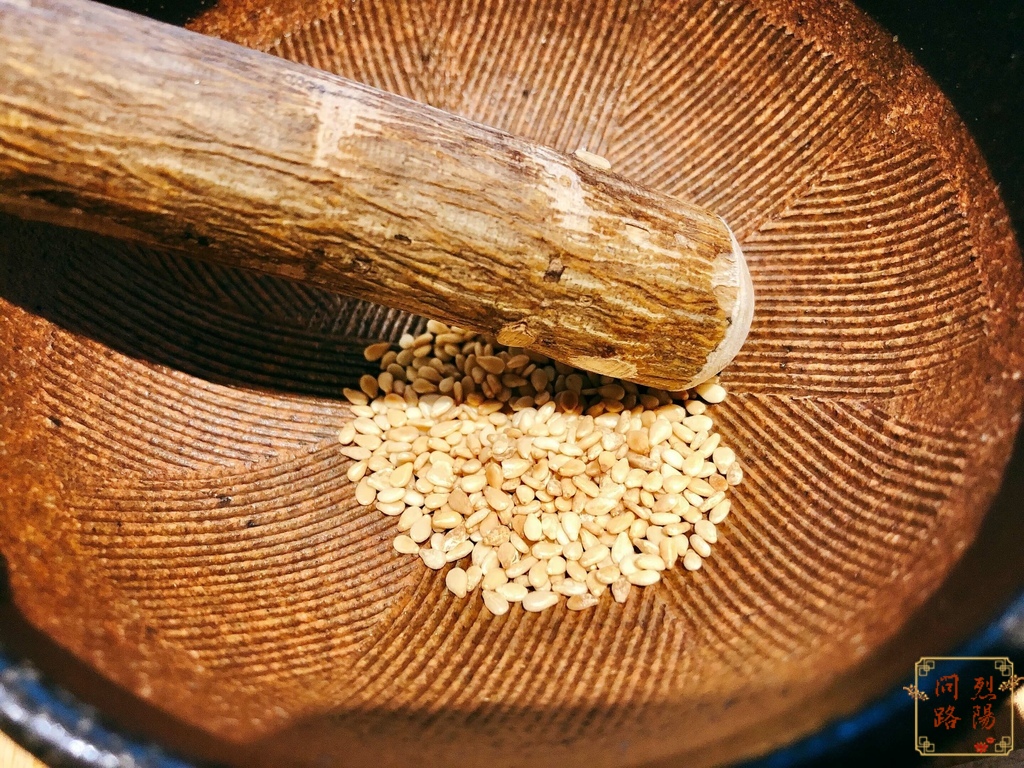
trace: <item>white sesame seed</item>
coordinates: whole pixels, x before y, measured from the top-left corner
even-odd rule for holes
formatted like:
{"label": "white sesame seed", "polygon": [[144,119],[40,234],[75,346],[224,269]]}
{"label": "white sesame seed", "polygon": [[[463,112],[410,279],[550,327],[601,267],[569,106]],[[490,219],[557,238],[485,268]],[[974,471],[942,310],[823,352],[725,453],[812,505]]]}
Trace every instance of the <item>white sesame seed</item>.
{"label": "white sesame seed", "polygon": [[419,546],[413,539],[406,535],[400,535],[394,539],[393,545],[395,550],[403,554],[415,554],[419,552]]}
{"label": "white sesame seed", "polygon": [[472,565],[466,569],[467,579],[466,587],[467,592],[475,590],[480,585],[483,575],[481,568],[476,565]]}
{"label": "white sesame seed", "polygon": [[642,554],[636,557],[635,563],[639,570],[648,570],[663,571],[666,567],[665,563],[660,556],[652,554]]}
{"label": "white sesame seed", "polygon": [[743,479],[743,470],[739,463],[733,463],[729,468],[726,474],[726,478],[729,485],[732,486],[738,485]]}
{"label": "white sesame seed", "polygon": [[584,568],[589,568],[596,565],[602,560],[610,555],[610,549],[606,546],[598,544],[586,550],[580,559],[579,564]]}
{"label": "white sesame seed", "polygon": [[459,544],[458,544],[446,553],[446,562],[456,562],[467,556],[471,553],[473,546],[473,541],[467,540]]}
{"label": "white sesame seed", "polygon": [[364,477],[357,485],[355,491],[355,497],[357,502],[363,506],[368,506],[374,502],[376,498],[376,491]]}
{"label": "white sesame seed", "polygon": [[639,570],[634,573],[632,573],[626,577],[631,584],[639,586],[648,586],[656,583],[660,580],[661,576],[659,572],[655,570]]}
{"label": "white sesame seed", "polygon": [[509,612],[510,606],[508,601],[502,596],[494,591],[484,590],[482,593],[482,598],[485,606],[494,616],[501,616]]}
{"label": "white sesame seed", "polygon": [[358,445],[344,447],[339,451],[342,455],[355,461],[362,461],[370,459],[373,454],[370,449]]}
{"label": "white sesame seed", "polygon": [[566,563],[566,571],[570,578],[580,581],[584,581],[587,573],[586,568],[580,564],[579,557],[574,558],[569,556],[577,554],[574,550],[573,552],[567,552]]}
{"label": "white sesame seed", "polygon": [[721,403],[726,398],[727,394],[725,388],[716,383],[706,382],[695,387],[697,394],[708,403],[713,404]]}
{"label": "white sesame seed", "polygon": [[528,572],[533,566],[539,562],[537,558],[531,555],[523,558],[507,566],[506,567],[506,572],[509,579],[514,579]]}
{"label": "white sesame seed", "polygon": [[440,570],[447,562],[445,553],[438,549],[430,548],[426,548],[419,551],[420,556],[426,566],[434,570]]}
{"label": "white sesame seed", "polygon": [[526,594],[522,601],[523,609],[529,612],[541,612],[557,604],[559,600],[559,595],[553,592],[534,591]]}
{"label": "white sesame seed", "polygon": [[445,582],[447,587],[456,597],[463,598],[466,596],[468,589],[468,579],[467,572],[461,568],[455,567],[450,570],[446,575]]}
{"label": "white sesame seed", "polygon": [[365,476],[368,466],[367,461],[363,460],[355,463],[350,466],[347,472],[347,477],[350,482],[358,483]]}
{"label": "white sesame seed", "polygon": [[421,515],[414,523],[409,530],[408,536],[416,543],[422,543],[431,537],[432,533],[431,518],[426,515]]}
{"label": "white sesame seed", "polygon": [[569,596],[589,594],[589,590],[585,582],[586,578],[586,573],[584,573],[582,580],[567,578],[552,587],[552,591],[562,595]]}
{"label": "white sesame seed", "polygon": [[631,584],[626,577],[621,577],[611,585],[611,590],[614,600],[618,603],[624,603],[628,597],[631,590]]}
{"label": "white sesame seed", "polygon": [[703,519],[694,523],[694,530],[696,535],[700,536],[703,540],[709,544],[713,544],[717,542],[717,530],[715,525],[708,520]]}
{"label": "white sesame seed", "polygon": [[588,151],[583,148],[578,148],[573,153],[574,157],[586,164],[597,169],[606,171],[611,169],[611,164],[606,158]]}
{"label": "white sesame seed", "polygon": [[703,558],[709,557],[711,553],[711,548],[707,541],[697,534],[692,534],[689,538],[690,548]]}
{"label": "white sesame seed", "polygon": [[502,585],[495,590],[498,594],[511,603],[512,602],[521,602],[529,593],[527,587],[513,582],[509,582]]}
{"label": "white sesame seed", "polygon": [[504,570],[500,568],[494,568],[485,572],[482,578],[481,587],[485,590],[493,590],[502,585],[508,582],[508,577]]}
{"label": "white sesame seed", "polygon": [[725,499],[710,510],[708,514],[708,521],[716,525],[720,524],[728,515],[731,509],[731,502],[729,499]]}

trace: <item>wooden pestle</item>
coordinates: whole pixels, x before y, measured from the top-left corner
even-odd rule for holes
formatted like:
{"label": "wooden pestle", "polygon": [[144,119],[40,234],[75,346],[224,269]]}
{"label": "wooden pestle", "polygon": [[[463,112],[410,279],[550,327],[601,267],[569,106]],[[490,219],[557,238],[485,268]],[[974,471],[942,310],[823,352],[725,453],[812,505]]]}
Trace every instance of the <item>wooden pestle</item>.
{"label": "wooden pestle", "polygon": [[741,251],[722,219],[692,205],[632,184],[575,155],[566,155],[433,108],[313,69],[85,0],[0,0],[0,209],[22,216],[189,252],[198,257],[288,278],[492,334],[503,344],[531,348],[577,367],[671,390],[688,388],[714,375],[734,357],[748,332],[753,307],[752,286]]}

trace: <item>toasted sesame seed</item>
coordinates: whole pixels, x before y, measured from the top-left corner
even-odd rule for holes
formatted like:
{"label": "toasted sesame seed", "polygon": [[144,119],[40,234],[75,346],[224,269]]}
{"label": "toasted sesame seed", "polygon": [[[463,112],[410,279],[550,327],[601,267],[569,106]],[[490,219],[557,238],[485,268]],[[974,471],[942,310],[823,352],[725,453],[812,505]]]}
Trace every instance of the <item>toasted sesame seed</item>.
{"label": "toasted sesame seed", "polygon": [[343,394],[350,403],[354,405],[366,405],[369,401],[369,400],[366,394],[360,390],[348,388],[343,388]]}
{"label": "toasted sesame seed", "polygon": [[573,595],[567,599],[566,606],[569,610],[576,611],[581,611],[596,606],[599,600],[588,592],[584,592],[586,593]]}
{"label": "toasted sesame seed", "polygon": [[387,353],[391,346],[390,342],[382,341],[367,346],[364,350],[364,357],[367,361],[374,362],[378,361]]}

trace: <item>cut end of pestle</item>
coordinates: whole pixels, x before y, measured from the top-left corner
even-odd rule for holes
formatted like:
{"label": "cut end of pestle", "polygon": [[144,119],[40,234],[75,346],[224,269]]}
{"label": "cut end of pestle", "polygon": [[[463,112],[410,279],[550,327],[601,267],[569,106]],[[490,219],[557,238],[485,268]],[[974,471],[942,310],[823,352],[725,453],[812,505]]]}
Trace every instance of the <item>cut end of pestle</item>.
{"label": "cut end of pestle", "polygon": [[754,308],[754,289],[745,258],[734,233],[723,221],[729,232],[732,248],[731,253],[721,255],[716,261],[713,282],[717,294],[726,299],[723,304],[729,319],[729,326],[722,340],[716,348],[710,352],[702,369],[682,389],[689,389],[706,381],[720,372],[733,360],[746,340],[752,320]]}

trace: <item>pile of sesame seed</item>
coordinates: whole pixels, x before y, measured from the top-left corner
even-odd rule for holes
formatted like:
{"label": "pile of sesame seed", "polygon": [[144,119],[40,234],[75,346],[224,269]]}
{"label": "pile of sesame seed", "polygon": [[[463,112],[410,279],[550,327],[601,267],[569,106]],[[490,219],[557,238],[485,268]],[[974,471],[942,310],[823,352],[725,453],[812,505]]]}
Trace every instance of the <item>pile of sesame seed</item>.
{"label": "pile of sesame seed", "polygon": [[358,389],[344,390],[355,417],[339,433],[343,454],[354,461],[348,471],[358,503],[398,519],[394,548],[437,571],[452,563],[445,577],[447,589],[461,599],[479,588],[485,607],[500,616],[518,601],[526,611],[540,612],[565,599],[568,610],[592,608],[605,593],[624,603],[632,588],[657,584],[663,572],[679,563],[688,571],[698,570],[718,539],[717,527],[730,512],[729,488],[742,481],[742,470],[732,449],[722,445],[706,406],[723,401],[726,391],[714,381],[679,396],[575,369],[528,350],[502,347],[492,338],[430,320],[423,335],[404,335],[396,346],[384,341],[365,348],[366,360],[379,363],[380,374],[362,376]]}

